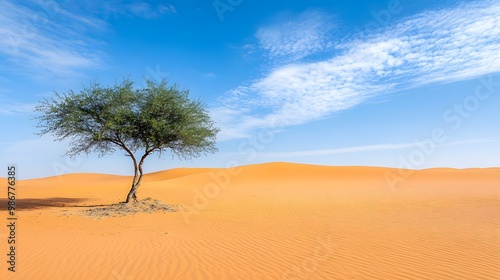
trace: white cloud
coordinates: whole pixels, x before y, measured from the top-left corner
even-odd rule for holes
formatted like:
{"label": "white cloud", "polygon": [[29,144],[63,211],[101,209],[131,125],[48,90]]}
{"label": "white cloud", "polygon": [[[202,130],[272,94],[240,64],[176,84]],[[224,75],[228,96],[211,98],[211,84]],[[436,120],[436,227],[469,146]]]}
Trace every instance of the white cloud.
{"label": "white cloud", "polygon": [[239,138],[244,138],[249,136],[248,131],[249,127],[244,126],[240,125],[236,126],[225,126],[230,123],[235,123],[240,121],[241,116],[245,116],[248,111],[244,109],[232,109],[228,107],[218,107],[214,108],[211,108],[210,112],[212,119],[216,122],[218,126],[224,126],[223,130],[218,134],[217,139],[220,141],[222,141]]}
{"label": "white cloud", "polygon": [[201,76],[204,78],[213,78],[217,76],[217,75],[211,72],[207,73],[206,73]]}
{"label": "white cloud", "polygon": [[341,148],[335,149],[329,149],[311,150],[290,152],[272,153],[262,153],[257,156],[264,158],[276,158],[297,157],[320,156],[325,156],[335,154],[351,153],[371,151],[393,150],[397,150],[404,149],[413,147],[416,145],[413,143],[409,143],[405,144],[388,144],[368,145],[352,147]]}
{"label": "white cloud", "polygon": [[36,104],[16,103],[3,103],[2,101],[0,108],[0,115],[13,115],[28,114],[32,114],[34,111]]}
{"label": "white cloud", "polygon": [[[245,129],[239,135],[248,135],[253,129],[263,127],[274,127],[273,122],[283,125],[296,125],[323,118],[335,112],[353,107],[375,96],[436,82],[443,83],[469,79],[500,71],[500,5],[498,1],[487,0],[465,4],[452,8],[426,12],[409,18],[405,18],[379,32],[339,44],[340,52],[333,56],[329,55],[321,61],[313,62],[296,62],[273,69],[263,77],[246,86],[241,86],[229,92],[222,100],[222,106],[234,109],[245,108],[247,113],[238,117],[233,117],[229,123],[222,124],[223,130],[227,127],[241,127]],[[281,37],[261,43],[263,50],[275,56],[288,55],[302,57],[321,50],[316,42],[325,42],[322,36],[304,36],[310,40],[311,49],[302,47],[308,45],[307,39],[299,43],[279,44]],[[288,22],[262,30],[272,30],[277,34],[285,34],[292,24]],[[309,25],[302,25],[300,19],[296,27],[306,26],[306,35],[310,30]],[[335,44],[334,38],[330,37],[330,43]]]}
{"label": "white cloud", "polygon": [[105,30],[108,25],[103,21],[94,17],[81,15],[68,11],[61,5],[53,1],[33,2],[25,2],[21,3],[14,1],[0,1],[0,8],[0,50],[0,55],[17,67],[9,66],[9,70],[15,69],[29,74],[40,75],[45,75],[49,74],[63,76],[77,73],[80,69],[95,68],[102,64],[101,59],[101,54],[97,47],[100,43],[91,38],[87,33]]}
{"label": "white cloud", "polygon": [[148,19],[161,17],[163,14],[170,13],[177,13],[176,9],[173,5],[169,4],[160,4],[155,7],[148,3],[144,2],[137,2],[126,5],[126,9],[130,13],[136,16],[143,17]]}
{"label": "white cloud", "polygon": [[[326,156],[336,154],[354,153],[363,152],[376,151],[399,150],[411,148],[418,149],[417,143],[403,143],[399,144],[385,144],[367,145],[351,147],[332,149],[306,150],[304,151],[284,152],[266,153],[261,153],[257,156],[260,158],[275,158],[299,157],[320,156]],[[442,144],[436,145],[440,147],[461,145],[482,143],[499,142],[500,139],[495,138],[490,139],[478,139],[462,141],[458,141]]]}
{"label": "white cloud", "polygon": [[300,59],[317,52],[324,51],[332,46],[332,42],[328,41],[328,34],[332,31],[333,25],[330,21],[330,17],[326,14],[320,11],[307,11],[292,19],[288,19],[277,24],[260,28],[255,35],[259,41],[259,45],[267,54],[270,59],[282,61],[292,61]]}

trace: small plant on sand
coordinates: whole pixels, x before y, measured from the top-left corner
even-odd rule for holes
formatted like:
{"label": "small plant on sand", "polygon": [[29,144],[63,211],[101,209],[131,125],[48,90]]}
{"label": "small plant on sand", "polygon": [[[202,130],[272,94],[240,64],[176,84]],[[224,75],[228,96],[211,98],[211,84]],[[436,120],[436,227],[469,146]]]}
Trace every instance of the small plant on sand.
{"label": "small plant on sand", "polygon": [[136,194],[143,176],[143,163],[148,156],[156,152],[161,154],[168,150],[181,159],[187,159],[210,153],[216,152],[216,134],[220,131],[215,126],[202,102],[189,99],[189,90],[180,90],[177,85],[169,86],[165,80],[159,83],[147,80],[147,87],[140,89],[134,89],[131,81],[125,80],[120,84],[116,84],[112,87],[102,87],[97,82],[85,87],[78,93],[71,91],[61,94],[55,92],[55,97],[43,100],[36,110],[42,114],[37,117],[39,121],[40,135],[53,134],[58,142],[70,138],[70,149],[66,154],[73,157],[81,153],[97,152],[100,156],[112,153],[117,149],[125,150],[125,155],[131,158],[134,166],[134,175],[131,188],[124,202],[138,201]]}
{"label": "small plant on sand", "polygon": [[135,203],[119,203],[108,205],[104,207],[92,207],[88,209],[81,211],[81,214],[88,217],[100,219],[104,217],[110,217],[125,216],[137,213],[151,213],[160,211],[164,212],[174,212],[178,210],[178,206],[169,205],[153,199],[149,197]]}

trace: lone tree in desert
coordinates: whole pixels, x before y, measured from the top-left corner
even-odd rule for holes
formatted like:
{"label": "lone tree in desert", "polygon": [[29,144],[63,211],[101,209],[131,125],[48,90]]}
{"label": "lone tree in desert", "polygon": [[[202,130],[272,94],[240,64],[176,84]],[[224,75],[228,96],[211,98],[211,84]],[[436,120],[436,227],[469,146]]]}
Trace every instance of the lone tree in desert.
{"label": "lone tree in desert", "polygon": [[101,156],[115,152],[116,148],[124,150],[126,155],[132,159],[134,166],[134,175],[131,187],[125,202],[137,201],[137,192],[143,176],[143,163],[148,156],[156,152],[161,154],[168,150],[181,159],[186,159],[217,151],[215,144],[219,129],[215,127],[203,103],[189,99],[189,90],[180,90],[177,85],[169,86],[165,80],[159,83],[147,80],[147,86],[142,89],[134,89],[131,81],[125,80],[120,84],[116,84],[112,87],[102,87],[97,82],[85,87],[78,93],[71,91],[61,94],[55,93],[55,97],[43,100],[36,110],[42,114],[38,117],[40,130],[39,135],[53,134],[58,142],[67,139],[71,140],[67,155],[73,157],[81,153],[97,152]]}

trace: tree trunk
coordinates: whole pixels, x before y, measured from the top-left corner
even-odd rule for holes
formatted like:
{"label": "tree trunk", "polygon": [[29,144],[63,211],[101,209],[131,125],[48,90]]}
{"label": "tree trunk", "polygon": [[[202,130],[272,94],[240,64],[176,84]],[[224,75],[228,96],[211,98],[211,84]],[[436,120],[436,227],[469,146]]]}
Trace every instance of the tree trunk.
{"label": "tree trunk", "polygon": [[[131,188],[127,196],[125,203],[129,203],[133,201],[132,200],[135,202],[138,202],[137,198],[136,193],[140,185],[140,180],[139,182],[135,182],[133,183]],[[142,178],[142,175],[140,175],[140,178]]]}
{"label": "tree trunk", "polygon": [[142,166],[138,167],[140,168],[136,168],[136,169],[132,186],[127,196],[125,203],[129,203],[133,200],[134,202],[138,202],[138,200],[136,194],[141,182],[143,174],[142,170]]}
{"label": "tree trunk", "polygon": [[129,203],[133,200],[134,202],[138,202],[136,194],[137,190],[139,186],[140,180],[138,180],[141,176],[142,178],[142,173],[139,178],[139,170],[137,162],[133,154],[131,153],[130,152],[130,157],[132,158],[134,166],[134,177],[132,182],[132,186],[127,196],[125,203]]}
{"label": "tree trunk", "polygon": [[138,202],[137,198],[136,193],[140,185],[143,175],[143,171],[142,166],[146,157],[148,156],[150,152],[146,151],[146,153],[142,156],[140,161],[138,165],[136,161],[132,154],[132,158],[134,162],[134,176],[131,189],[130,190],[127,196],[125,203],[129,203],[133,200],[134,202]]}

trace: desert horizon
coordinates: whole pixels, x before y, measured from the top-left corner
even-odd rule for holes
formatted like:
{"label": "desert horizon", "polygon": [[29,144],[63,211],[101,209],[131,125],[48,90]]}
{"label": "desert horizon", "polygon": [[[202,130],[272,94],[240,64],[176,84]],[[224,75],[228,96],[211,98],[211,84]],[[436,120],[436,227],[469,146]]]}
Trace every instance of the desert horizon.
{"label": "desert horizon", "polygon": [[[357,168],[362,169],[364,168],[385,169],[389,171],[398,170],[418,171],[441,170],[493,170],[500,169],[500,166],[474,167],[460,167],[440,166],[420,168],[413,168],[409,167],[407,168],[401,167],[366,165],[336,165],[316,164],[299,162],[283,161],[274,161],[272,162],[250,163],[232,167],[194,167],[180,166],[168,169],[152,171],[144,173],[144,178],[163,173],[188,174],[206,171],[211,171],[232,168],[238,168],[250,166],[276,164],[285,164],[295,165],[324,167],[335,168]],[[112,174],[95,172],[66,172],[61,174],[27,178],[17,180],[24,181],[37,180],[54,178],[64,176],[86,175],[91,176],[102,176],[133,177],[133,175],[129,175],[122,173],[116,173]],[[0,178],[6,180],[7,178],[1,175]],[[183,175],[174,175],[177,176],[185,176]]]}
{"label": "desert horizon", "polygon": [[[91,216],[87,210],[123,201],[130,186],[131,176],[96,174],[69,174],[46,178],[17,181],[18,258],[16,278],[2,270],[2,279],[68,279],[68,274],[73,279],[498,279],[500,271],[497,261],[500,257],[497,215],[500,205],[500,168],[460,169],[443,168],[416,170],[392,187],[387,180],[387,174],[397,175],[402,171],[394,168],[328,166],[285,163],[267,163],[228,168],[179,168],[146,174],[138,193],[139,201],[157,200],[172,206],[171,211],[158,211]],[[0,203],[6,204],[7,198],[3,194]]]}

